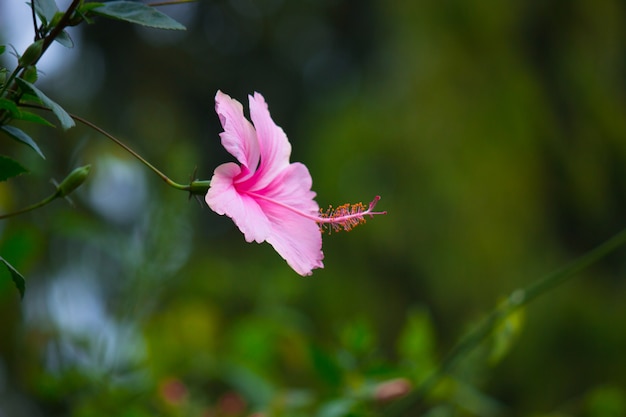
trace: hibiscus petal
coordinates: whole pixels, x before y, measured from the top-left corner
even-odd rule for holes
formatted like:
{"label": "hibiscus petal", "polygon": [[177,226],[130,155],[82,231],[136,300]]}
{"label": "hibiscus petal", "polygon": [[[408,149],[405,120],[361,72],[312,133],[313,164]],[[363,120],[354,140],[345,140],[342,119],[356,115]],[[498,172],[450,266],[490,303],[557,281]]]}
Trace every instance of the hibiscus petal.
{"label": "hibiscus petal", "polygon": [[[318,225],[315,220],[303,216],[296,211],[316,216],[320,206],[314,201],[315,192],[311,191],[312,181],[309,171],[302,163],[292,163],[270,185],[263,190],[263,198],[257,200],[271,223],[271,232],[267,240],[295,271],[302,275],[310,275],[313,268],[323,268],[322,236]],[[280,205],[271,202],[276,200]]]}
{"label": "hibiscus petal", "polygon": [[226,163],[217,167],[211,180],[211,185],[206,195],[205,200],[207,204],[212,210],[221,215],[225,214],[230,217],[244,235],[246,242],[256,241],[258,243],[265,241],[270,235],[272,226],[268,218],[259,205],[253,198],[246,194],[240,194],[237,190],[235,185],[232,180],[241,173],[241,169],[236,163]]}
{"label": "hibiscus petal", "polygon": [[307,167],[303,164],[299,163],[293,163],[281,172],[281,175],[276,178],[261,191],[256,193],[291,207],[301,212],[314,216],[318,214],[319,210],[319,206],[315,200],[316,193],[311,190],[312,184],[312,179]]}
{"label": "hibiscus petal", "polygon": [[265,213],[272,225],[270,236],[266,239],[283,259],[299,274],[303,276],[311,275],[314,268],[323,268],[322,235],[316,222],[301,216],[286,208],[262,201],[261,204]]}
{"label": "hibiscus petal", "polygon": [[276,125],[272,119],[267,105],[262,95],[256,92],[253,96],[249,96],[250,115],[256,131],[260,153],[261,162],[254,177],[258,181],[254,188],[259,189],[264,187],[276,177],[284,169],[289,165],[289,160],[291,152],[291,146],[284,131],[280,127]]}
{"label": "hibiscus petal", "polygon": [[241,103],[218,90],[215,98],[216,106],[216,111],[219,117],[224,130],[220,135],[222,144],[226,150],[251,171],[255,171],[259,163],[259,155],[260,157],[259,145],[254,128],[244,115]]}

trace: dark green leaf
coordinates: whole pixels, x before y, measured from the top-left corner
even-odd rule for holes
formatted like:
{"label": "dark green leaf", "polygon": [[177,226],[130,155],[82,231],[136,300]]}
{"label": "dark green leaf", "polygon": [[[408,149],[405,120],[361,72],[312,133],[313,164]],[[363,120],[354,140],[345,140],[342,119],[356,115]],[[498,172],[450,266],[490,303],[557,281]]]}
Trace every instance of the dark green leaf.
{"label": "dark green leaf", "polygon": [[73,41],[67,32],[67,31],[63,30],[65,31],[60,32],[58,36],[55,39],[58,43],[67,48],[72,48],[74,47],[74,43]]}
{"label": "dark green leaf", "polygon": [[35,10],[37,14],[44,24],[46,25],[51,22],[54,16],[59,10],[54,0],[33,0],[35,5]]}
{"label": "dark green leaf", "polygon": [[50,99],[42,92],[36,87],[32,84],[20,78],[16,78],[16,80],[22,89],[26,90],[36,95],[43,105],[49,108],[56,115],[60,122],[63,129],[68,129],[74,126],[75,124],[73,120],[67,112],[59,105]]}
{"label": "dark green leaf", "polygon": [[38,153],[41,157],[45,159],[45,157],[33,139],[21,130],[13,126],[8,125],[0,126],[0,130],[4,131],[6,134],[12,138],[29,146]]}
{"label": "dark green leaf", "polygon": [[1,97],[0,102],[0,110],[4,110],[8,111],[12,118],[15,118],[19,116],[20,112],[20,111],[15,103],[11,100],[6,99]]}
{"label": "dark green leaf", "polygon": [[21,298],[25,297],[24,296],[25,290],[25,280],[23,276],[7,261],[2,257],[0,255],[0,261],[5,265],[11,276],[14,283],[15,283],[16,287],[20,293]]}
{"label": "dark green leaf", "polygon": [[36,114],[22,109],[19,114],[14,118],[16,119],[39,124],[51,127],[54,127],[54,125],[44,118]]}
{"label": "dark green leaf", "polygon": [[6,46],[4,45],[0,45],[0,55],[1,55],[5,52],[6,48]]}
{"label": "dark green leaf", "polygon": [[93,14],[121,20],[150,27],[162,29],[185,30],[184,26],[170,17],[164,14],[152,7],[140,3],[128,1],[113,1],[102,4],[103,5],[92,10]]}
{"label": "dark green leaf", "polygon": [[0,181],[5,181],[10,178],[15,177],[21,174],[28,172],[24,167],[17,162],[10,158],[5,156],[0,155]]}

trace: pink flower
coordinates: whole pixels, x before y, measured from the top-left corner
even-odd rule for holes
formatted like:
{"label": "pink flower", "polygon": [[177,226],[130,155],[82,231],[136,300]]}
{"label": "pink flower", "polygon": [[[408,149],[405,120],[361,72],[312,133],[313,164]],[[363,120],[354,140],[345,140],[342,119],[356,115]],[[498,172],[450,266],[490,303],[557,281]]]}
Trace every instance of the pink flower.
{"label": "pink flower", "polygon": [[269,242],[299,275],[311,275],[313,268],[323,268],[321,225],[330,225],[329,230],[347,230],[364,221],[364,215],[380,214],[372,211],[379,197],[374,200],[366,210],[362,204],[346,205],[320,212],[319,207],[314,198],[316,194],[311,190],[312,179],[306,166],[300,163],[290,163],[291,146],[283,130],[273,122],[264,99],[258,92],[249,97],[250,115],[254,126],[244,117],[242,104],[218,90],[216,97],[216,109],[224,131],[220,135],[223,147],[236,158],[240,165],[230,161],[217,167],[211,180],[211,184],[205,199],[210,208],[221,215],[227,214],[233,220],[243,234],[247,242]]}
{"label": "pink flower", "polygon": [[218,90],[216,97],[216,109],[224,131],[220,135],[223,147],[236,158],[241,165],[231,162],[220,165],[215,171],[205,199],[210,208],[219,214],[230,216],[243,234],[247,242],[269,242],[295,271],[302,275],[310,275],[313,269],[323,267],[322,239],[317,222],[301,214],[315,216],[319,209],[314,199],[315,193],[311,190],[312,179],[307,167],[300,163],[290,163],[291,146],[283,130],[274,123],[264,99],[258,92],[249,97],[250,115],[255,127],[244,117],[242,104]]}

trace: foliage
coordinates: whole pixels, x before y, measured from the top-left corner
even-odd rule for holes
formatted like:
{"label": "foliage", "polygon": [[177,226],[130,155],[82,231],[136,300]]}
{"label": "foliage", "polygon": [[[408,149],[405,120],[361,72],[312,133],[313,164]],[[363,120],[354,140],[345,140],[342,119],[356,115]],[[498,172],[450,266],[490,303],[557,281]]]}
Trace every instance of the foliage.
{"label": "foliage", "polygon": [[[623,77],[623,4],[613,0],[602,5],[582,0],[565,6],[523,1],[490,7],[474,2],[276,2],[176,2],[163,10],[180,17],[184,25],[152,5],[128,1],[95,2],[74,0],[61,9],[55,0],[34,0],[26,7],[33,16],[35,38],[20,54],[11,45],[11,34],[0,48],[0,125],[3,147],[0,163],[1,238],[0,311],[5,319],[0,334],[0,414],[42,416],[463,416],[553,415],[618,416],[626,413],[626,369],[621,360],[626,340],[615,317],[623,317],[623,258],[613,255],[626,240],[624,231],[596,247],[623,224],[625,137]],[[217,117],[211,115],[212,96],[220,88],[238,95],[258,89],[272,102],[273,115],[293,140],[295,160],[307,161],[321,198],[381,193],[392,214],[369,228],[327,238],[326,269],[303,281],[262,247],[245,247],[231,225],[171,190],[202,196],[209,185],[195,175],[207,176],[225,157],[219,147]],[[77,50],[81,58],[54,76],[39,69],[55,45]],[[532,277],[563,263],[567,266],[534,282]],[[154,165],[185,179],[190,184],[177,184]],[[158,187],[143,171],[153,172],[170,187]],[[72,207],[48,204],[57,199],[71,199]],[[48,180],[67,171],[65,176],[49,190]]]}

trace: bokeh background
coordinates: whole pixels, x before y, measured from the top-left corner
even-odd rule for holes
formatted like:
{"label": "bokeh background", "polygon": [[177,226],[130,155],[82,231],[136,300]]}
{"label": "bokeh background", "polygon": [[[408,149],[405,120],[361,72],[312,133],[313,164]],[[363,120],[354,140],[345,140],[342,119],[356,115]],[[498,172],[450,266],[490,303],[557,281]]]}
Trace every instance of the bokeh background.
{"label": "bokeh background", "polygon": [[[42,60],[39,86],[55,101],[113,133],[178,182],[210,178],[216,166],[233,158],[220,148],[213,98],[218,88],[245,103],[249,93],[260,91],[293,144],[292,160],[308,165],[321,207],[382,197],[379,207],[389,212],[348,233],[324,236],[325,268],[304,279],[294,273],[269,245],[247,244],[230,220],[171,188],[109,140],[82,126],[67,130],[27,127],[48,158],[44,160],[2,138],[3,152],[23,162],[32,173],[0,185],[0,203],[5,213],[43,198],[75,166],[92,163],[92,178],[72,197],[73,205],[60,202],[0,224],[0,254],[27,276],[27,292],[22,302],[4,270],[0,279],[0,416],[244,416],[261,410],[270,415],[327,416],[370,415],[381,410],[371,394],[377,383],[400,376],[418,384],[467,329],[498,304],[499,300],[592,248],[626,226],[626,4],[618,0],[528,1],[477,1],[203,0],[159,9],[187,25],[187,32],[160,31],[102,19],[72,29],[75,49],[55,48]],[[529,306],[518,318],[504,356],[469,356],[434,396],[407,415],[459,416],[626,416],[626,266],[623,249]],[[31,34],[29,7],[13,0],[0,3],[0,38],[5,45]],[[6,53],[4,66],[15,65]]]}

